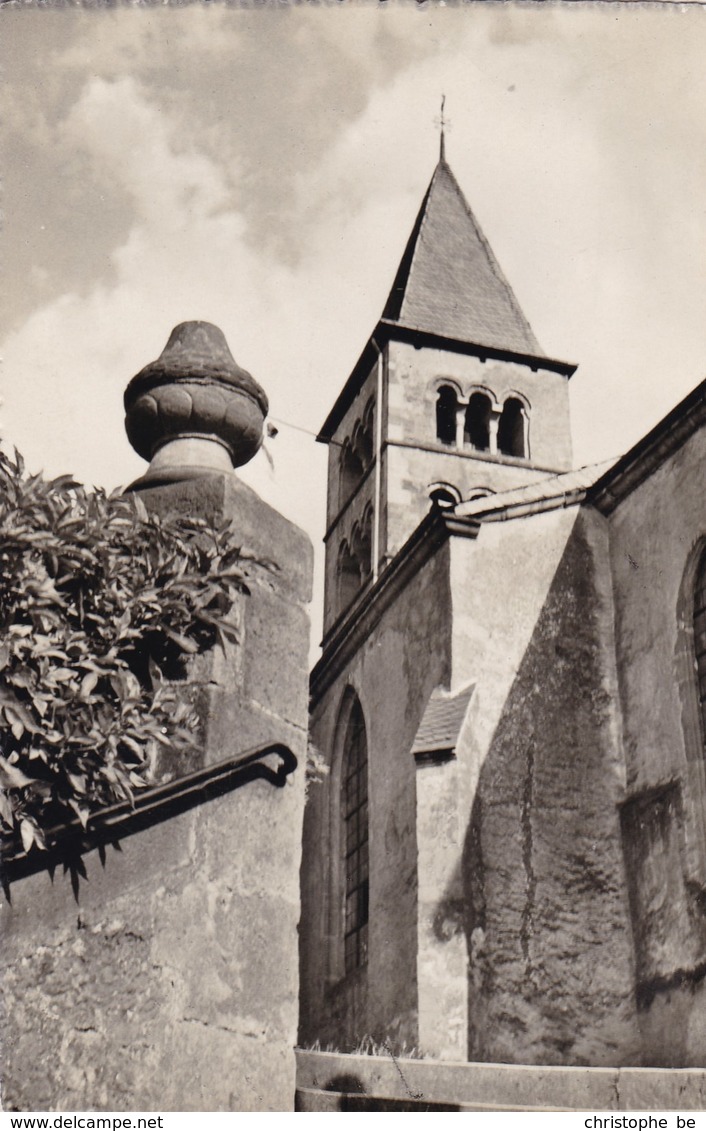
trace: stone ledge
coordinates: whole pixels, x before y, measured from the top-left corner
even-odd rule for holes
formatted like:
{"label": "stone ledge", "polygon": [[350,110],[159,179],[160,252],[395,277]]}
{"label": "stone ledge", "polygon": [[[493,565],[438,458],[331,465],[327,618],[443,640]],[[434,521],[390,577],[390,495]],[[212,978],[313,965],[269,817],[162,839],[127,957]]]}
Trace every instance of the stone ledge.
{"label": "stone ledge", "polygon": [[453,1104],[421,1100],[407,1100],[386,1096],[373,1096],[342,1092],[324,1092],[313,1089],[298,1089],[296,1093],[295,1106],[296,1111],[320,1112],[325,1111],[405,1111],[414,1112],[447,1111],[460,1112],[464,1111],[487,1112],[510,1111],[565,1111],[570,1110],[565,1108],[547,1108],[513,1107],[512,1105],[476,1104]]}
{"label": "stone ledge", "polygon": [[297,1089],[300,1103],[326,1105],[301,1107],[297,1110],[396,1110],[392,1107],[340,1107],[341,1098],[356,1097],[356,1102],[415,1103],[413,1110],[429,1109],[462,1110],[582,1111],[703,1110],[706,1105],[706,1069],[608,1068],[468,1063],[305,1051],[297,1049]]}

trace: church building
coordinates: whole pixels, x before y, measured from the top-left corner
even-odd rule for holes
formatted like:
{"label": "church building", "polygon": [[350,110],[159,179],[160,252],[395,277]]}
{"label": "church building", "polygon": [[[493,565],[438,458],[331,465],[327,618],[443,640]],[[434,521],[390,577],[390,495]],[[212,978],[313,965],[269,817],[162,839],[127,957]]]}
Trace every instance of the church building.
{"label": "church building", "polygon": [[706,865],[704,755],[706,680],[706,382],[614,464],[572,471],[568,384],[575,367],[542,351],[445,158],[443,148],[379,320],[318,435],[329,447],[323,647],[311,679],[311,741],[326,769],[310,782],[305,815],[302,873],[300,1044],[351,1050],[366,1037],[443,1060],[558,1065],[703,1065],[706,1054]]}

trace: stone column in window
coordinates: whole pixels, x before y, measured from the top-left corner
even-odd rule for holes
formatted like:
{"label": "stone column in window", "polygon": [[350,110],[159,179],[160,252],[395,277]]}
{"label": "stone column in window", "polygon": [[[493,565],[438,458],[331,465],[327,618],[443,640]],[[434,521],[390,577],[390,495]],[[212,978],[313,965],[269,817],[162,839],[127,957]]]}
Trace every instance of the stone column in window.
{"label": "stone column in window", "polygon": [[456,447],[462,449],[464,445],[464,436],[467,402],[463,402],[459,401],[457,405],[456,414]]}
{"label": "stone column in window", "polygon": [[526,460],[530,458],[529,437],[529,417],[527,412],[523,405],[521,412],[523,439],[523,456]]}
{"label": "stone column in window", "polygon": [[495,407],[491,409],[488,418],[489,440],[489,453],[493,455],[498,455],[498,430],[501,414],[500,408]]}

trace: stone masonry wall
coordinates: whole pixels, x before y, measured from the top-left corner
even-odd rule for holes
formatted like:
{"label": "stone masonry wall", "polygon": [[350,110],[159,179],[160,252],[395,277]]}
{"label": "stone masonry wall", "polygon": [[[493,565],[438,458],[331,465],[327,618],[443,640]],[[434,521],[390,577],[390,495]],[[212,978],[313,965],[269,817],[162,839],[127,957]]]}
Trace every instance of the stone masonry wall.
{"label": "stone masonry wall", "polygon": [[[499,492],[545,477],[550,471],[567,469],[571,464],[571,453],[567,378],[549,370],[532,371],[527,365],[491,359],[484,362],[477,357],[394,342],[388,344],[388,407],[384,439],[387,443],[386,495],[387,511],[385,553],[390,557],[399,550],[429,509],[428,487],[442,481],[456,488],[465,500],[478,488]],[[474,391],[485,391],[501,402],[512,393],[519,393],[529,407],[529,451],[527,460],[440,444],[436,436],[436,402],[438,385],[446,381],[465,399]]]}
{"label": "stone masonry wall", "polygon": [[[417,879],[415,767],[410,748],[430,694],[437,685],[447,683],[449,667],[449,629],[448,547],[444,547],[415,574],[378,621],[376,628],[312,707],[311,738],[328,771],[309,788],[305,821],[302,879],[302,1043],[331,1042],[338,1048],[353,1048],[366,1034],[410,1047],[417,1042]],[[336,724],[347,687],[357,691],[365,718],[368,742],[370,877],[369,953],[366,967],[345,976],[342,960],[343,908],[340,847],[335,836],[335,822],[340,799],[340,751],[336,744]]]}
{"label": "stone masonry wall", "polygon": [[306,747],[308,620],[305,606],[310,597],[311,549],[307,539],[233,476],[215,476],[145,492],[147,506],[170,512],[180,509],[214,519],[233,517],[244,545],[279,564],[280,572],[255,584],[240,610],[241,642],[224,657],[217,650],[196,662],[189,688],[200,696],[205,739],[199,765],[206,766],[275,740],[292,748],[300,764],[281,789],[259,779],[124,839],[119,852],[108,848],[104,866],[95,850],[85,857],[88,879],[81,882],[76,903],[67,876],[42,872],[12,884],[12,904],[2,908],[4,986],[3,1055],[3,1102],[10,1110],[200,1110],[283,1111],[293,1110],[298,999],[297,929],[299,917],[299,869]]}
{"label": "stone masonry wall", "polygon": [[702,428],[622,501],[609,517],[621,699],[623,704],[628,799],[623,811],[623,828],[637,958],[637,988],[645,1064],[676,1066],[704,1065],[706,1056],[706,841],[704,830],[706,795],[702,729],[699,714],[693,641],[694,573],[706,541],[706,503],[703,488],[706,436]]}
{"label": "stone masonry wall", "polygon": [[469,959],[469,1059],[510,1063],[612,1065],[639,1063],[639,1041],[635,1017],[633,951],[618,805],[623,798],[624,781],[612,629],[613,619],[606,526],[601,516],[575,508],[482,526],[477,542],[454,544],[453,591],[455,599],[453,677],[476,681],[459,755],[462,804],[467,815],[461,866],[465,904],[465,930]]}

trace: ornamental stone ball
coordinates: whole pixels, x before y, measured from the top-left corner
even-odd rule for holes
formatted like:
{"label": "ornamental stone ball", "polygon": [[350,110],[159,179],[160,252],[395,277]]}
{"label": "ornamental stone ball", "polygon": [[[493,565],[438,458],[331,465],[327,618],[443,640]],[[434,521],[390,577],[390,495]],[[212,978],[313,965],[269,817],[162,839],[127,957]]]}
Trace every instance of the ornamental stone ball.
{"label": "ornamental stone ball", "polygon": [[262,445],[264,420],[268,410],[267,395],[253,377],[235,362],[222,331],[209,322],[191,321],[175,326],[159,359],[144,367],[130,382],[124,396],[126,429],[129,441],[138,454],[151,462],[147,474],[133,486],[146,486],[218,472],[227,472],[248,462]]}

